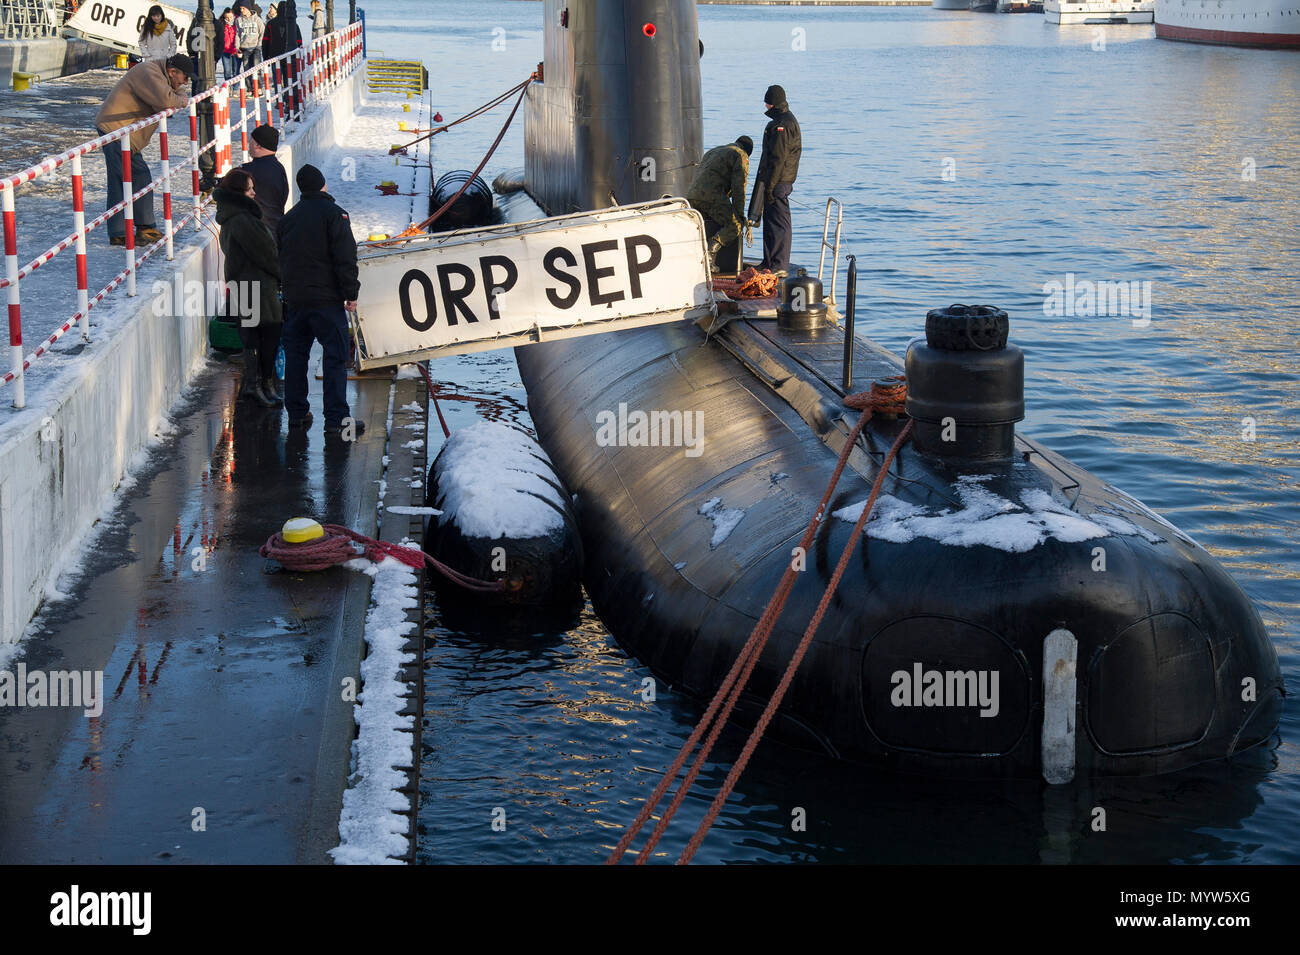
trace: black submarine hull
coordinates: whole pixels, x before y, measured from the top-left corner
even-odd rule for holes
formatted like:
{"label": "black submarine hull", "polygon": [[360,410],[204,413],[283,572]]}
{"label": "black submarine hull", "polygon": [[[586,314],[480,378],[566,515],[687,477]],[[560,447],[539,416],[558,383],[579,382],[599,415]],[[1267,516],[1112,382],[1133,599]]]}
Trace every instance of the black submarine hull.
{"label": "black submarine hull", "polygon": [[[928,409],[885,480],[882,497],[769,734],[841,758],[942,775],[1044,778],[1056,784],[1080,776],[1153,775],[1232,755],[1270,737],[1279,719],[1284,691],[1275,650],[1246,595],[1205,550],[1131,498],[1023,436],[993,414],[987,433],[1005,445],[1000,460],[961,464],[930,452],[940,443],[948,374],[932,367]],[[619,643],[675,688],[704,700],[714,694],[772,596],[821,497],[855,419],[837,386],[844,338],[838,327],[784,330],[775,322],[738,318],[708,339],[691,323],[678,323],[521,347],[516,356],[539,439],[575,500],[585,557],[584,582],[594,606]],[[529,87],[524,189],[549,215],[684,194],[702,151],[698,34],[691,0],[545,0],[545,80]],[[752,720],[775,689],[850,534],[855,514],[832,516],[863,501],[903,422],[878,417],[864,431],[735,717]],[[902,373],[900,359],[859,339],[853,362],[860,382]],[[676,440],[651,442],[632,422],[638,414],[680,424]],[[685,422],[697,425],[688,446]]]}
{"label": "black submarine hull", "polygon": [[[1053,502],[1041,516],[1095,518],[1124,532],[1064,541],[1049,534],[1024,552],[917,537],[902,543],[864,535],[770,731],[780,739],[844,759],[879,763],[907,771],[989,777],[1035,777],[1043,774],[1044,642],[1061,629],[1078,641],[1071,738],[1078,775],[1149,775],[1231,755],[1270,736],[1279,718],[1283,688],[1276,653],[1250,601],[1212,556],[1123,493],[1019,435],[1015,461],[970,476],[904,446],[883,493],[929,511],[958,513],[957,481],[972,477],[990,493],[1013,503],[1041,491]],[[775,589],[830,477],[853,411],[844,415],[839,391],[815,377],[762,380],[762,359],[750,365],[688,323],[524,347],[515,352],[540,440],[577,499],[587,570],[584,580],[594,606],[618,642],[676,689],[704,700],[715,692]],[[829,579],[853,525],[834,516],[823,522],[781,619],[757,666],[740,719],[752,718],[771,695]],[[671,409],[704,413],[703,452],[689,457],[681,447],[610,447],[597,440],[602,421],[622,403],[630,409]],[[868,454],[842,477],[829,512],[863,501],[900,422],[880,420],[867,426]],[[946,686],[925,700],[924,683],[931,673],[960,674],[976,700],[959,705]],[[855,364],[869,376],[902,371],[896,358],[862,344]],[[715,498],[743,516],[722,542],[701,507]],[[996,673],[996,700],[979,705],[979,675]],[[773,322],[753,322],[746,333],[756,340],[778,335]],[[1022,523],[1034,527],[1035,512],[1025,509]]]}

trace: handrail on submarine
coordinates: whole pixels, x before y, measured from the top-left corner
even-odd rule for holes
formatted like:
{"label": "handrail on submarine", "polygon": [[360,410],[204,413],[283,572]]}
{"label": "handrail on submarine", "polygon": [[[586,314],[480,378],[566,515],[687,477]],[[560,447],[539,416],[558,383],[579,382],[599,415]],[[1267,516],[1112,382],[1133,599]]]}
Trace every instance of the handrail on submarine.
{"label": "handrail on submarine", "polygon": [[[827,249],[832,251],[831,264],[830,289],[826,301],[833,306],[837,305],[836,294],[836,282],[843,217],[842,205],[836,197],[828,197],[826,203],[818,271],[818,280],[824,284],[823,273]],[[836,209],[836,220],[833,244],[828,240],[831,218],[832,203]]]}

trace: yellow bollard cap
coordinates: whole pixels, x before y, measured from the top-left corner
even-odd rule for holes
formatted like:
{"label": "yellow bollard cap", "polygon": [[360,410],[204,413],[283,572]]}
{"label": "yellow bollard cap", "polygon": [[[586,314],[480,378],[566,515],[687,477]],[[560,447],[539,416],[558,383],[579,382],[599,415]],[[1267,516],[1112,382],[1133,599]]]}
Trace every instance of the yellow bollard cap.
{"label": "yellow bollard cap", "polygon": [[388,234],[384,233],[370,233],[368,237],[367,241],[382,241],[389,238]]}
{"label": "yellow bollard cap", "polygon": [[322,538],[325,533],[321,524],[310,518],[293,518],[284,523],[281,534],[283,540],[287,543],[302,543]]}
{"label": "yellow bollard cap", "polygon": [[404,121],[399,121],[398,126],[399,131],[407,131],[407,123]]}
{"label": "yellow bollard cap", "polygon": [[410,105],[408,102],[407,104],[403,104],[403,111],[407,113],[411,112],[410,111]]}

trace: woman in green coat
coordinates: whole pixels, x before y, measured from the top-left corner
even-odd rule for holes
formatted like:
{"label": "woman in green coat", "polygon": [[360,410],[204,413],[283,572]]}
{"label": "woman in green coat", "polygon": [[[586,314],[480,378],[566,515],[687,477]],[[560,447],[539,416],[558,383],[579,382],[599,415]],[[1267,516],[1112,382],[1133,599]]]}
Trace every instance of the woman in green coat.
{"label": "woman in green coat", "polygon": [[212,193],[217,206],[216,220],[220,228],[220,246],[225,258],[224,274],[228,292],[228,316],[238,316],[240,336],[244,344],[244,373],[240,394],[266,407],[279,407],[284,399],[278,388],[275,367],[283,322],[280,298],[280,276],[276,240],[262,220],[260,209],[256,201],[254,181],[248,173],[237,169],[225,175]]}

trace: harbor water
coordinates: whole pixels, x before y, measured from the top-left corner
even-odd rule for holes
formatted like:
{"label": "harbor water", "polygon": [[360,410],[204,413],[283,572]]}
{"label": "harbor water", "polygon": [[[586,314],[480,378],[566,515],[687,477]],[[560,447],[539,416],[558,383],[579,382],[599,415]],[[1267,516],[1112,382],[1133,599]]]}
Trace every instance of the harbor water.
{"label": "harbor water", "polygon": [[[1275,739],[1235,761],[1150,780],[1111,780],[1050,789],[1036,783],[982,784],[901,777],[763,743],[696,860],[711,862],[1300,862],[1300,723],[1293,700],[1300,683],[1300,311],[1292,298],[1299,269],[1300,61],[1292,54],[1157,41],[1149,26],[1055,27],[1038,15],[992,16],[924,8],[699,6],[706,146],[763,133],[763,90],[781,83],[803,128],[804,153],[794,194],[795,261],[816,266],[825,198],[844,203],[843,251],[859,261],[858,332],[899,353],[923,328],[926,309],[958,302],[1000,305],[1010,313],[1012,340],[1026,351],[1026,433],[1147,503],[1216,556],[1252,598],[1277,647],[1290,699]],[[622,650],[589,608],[560,619],[461,617],[427,604],[426,683],[418,859],[423,862],[598,862],[606,856],[702,713],[702,705],[659,684],[650,700],[647,668]],[[434,108],[451,120],[522,80],[542,57],[540,3],[475,2],[368,0],[369,56],[421,58],[429,68]],[[471,400],[445,403],[453,429],[485,414],[529,425],[513,355],[507,352],[435,361],[431,376]],[[498,132],[507,106],[436,138],[433,173],[475,166]],[[655,858],[674,860],[744,739],[728,733]],[[522,165],[522,116],[506,136],[486,175]],[[1094,282],[1123,283],[1128,298],[1092,303],[1079,291]]]}

